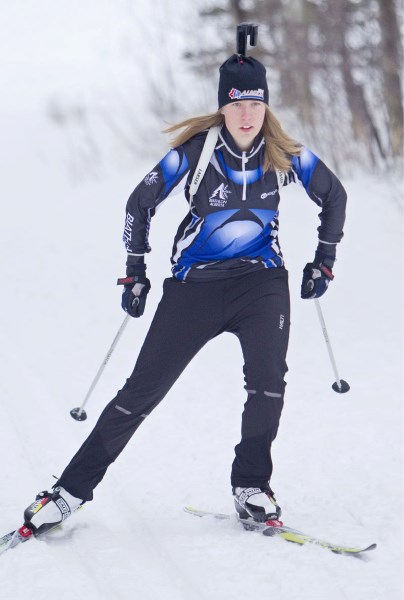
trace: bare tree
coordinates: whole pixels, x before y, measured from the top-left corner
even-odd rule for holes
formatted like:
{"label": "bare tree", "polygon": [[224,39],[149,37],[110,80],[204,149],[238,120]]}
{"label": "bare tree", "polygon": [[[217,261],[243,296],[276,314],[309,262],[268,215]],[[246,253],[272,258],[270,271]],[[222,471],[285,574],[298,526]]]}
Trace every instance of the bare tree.
{"label": "bare tree", "polygon": [[[372,2],[365,0],[216,0],[212,0],[201,14],[203,30],[217,29],[220,22],[221,39],[208,49],[210,72],[218,67],[225,51],[234,51],[234,33],[236,24],[242,21],[258,22],[260,26],[260,46],[250,52],[269,66],[268,73],[271,86],[271,104],[281,111],[287,126],[292,125],[292,114],[294,131],[310,143],[314,140],[326,158],[340,168],[345,164],[361,163],[371,168],[382,167],[403,155],[403,101],[400,82],[402,57],[398,10],[394,0],[379,0]],[[195,69],[201,64],[198,54],[191,51],[188,56]]]}
{"label": "bare tree", "polygon": [[403,102],[402,89],[400,79],[400,73],[402,73],[402,48],[399,28],[396,10],[393,0],[379,0],[378,4],[380,13],[381,43],[382,54],[381,61],[381,66],[383,74],[383,86],[385,102],[389,120],[389,130],[392,155],[395,157],[402,156],[403,152]]}
{"label": "bare tree", "polygon": [[[143,51],[136,36],[129,35],[125,43],[125,60],[133,66],[133,75],[103,101],[103,95],[88,103],[54,101],[47,112],[70,141],[72,163],[79,163],[76,173],[87,172],[96,174],[106,151],[100,151],[99,139],[107,135],[130,157],[141,151],[144,158],[164,146],[160,133],[163,118],[168,124],[197,112],[207,112],[214,107],[219,66],[236,48],[236,25],[245,21],[259,23],[259,45],[248,52],[266,64],[270,91],[270,103],[288,131],[297,139],[319,153],[338,171],[352,169],[358,164],[370,169],[401,167],[403,151],[403,113],[402,72],[403,55],[401,41],[399,0],[195,0],[192,9],[180,6],[188,22],[174,23],[171,9],[166,0],[155,0],[152,6],[153,18],[136,26],[146,30],[147,53]],[[133,19],[137,15],[134,0],[128,1],[133,14],[127,15]],[[194,6],[199,6],[200,16],[195,15]]]}

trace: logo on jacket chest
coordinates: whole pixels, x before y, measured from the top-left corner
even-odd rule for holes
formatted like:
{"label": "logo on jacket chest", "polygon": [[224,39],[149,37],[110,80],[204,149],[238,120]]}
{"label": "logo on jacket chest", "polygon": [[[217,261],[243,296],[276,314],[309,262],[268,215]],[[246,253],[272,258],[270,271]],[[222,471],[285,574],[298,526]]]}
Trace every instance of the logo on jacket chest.
{"label": "logo on jacket chest", "polygon": [[209,198],[209,202],[210,206],[220,207],[224,207],[227,203],[228,197],[231,192],[229,189],[227,184],[222,183],[218,188],[216,188]]}
{"label": "logo on jacket chest", "polygon": [[265,192],[261,194],[261,199],[266,199],[268,197],[273,196],[279,191],[276,189],[269,192]]}

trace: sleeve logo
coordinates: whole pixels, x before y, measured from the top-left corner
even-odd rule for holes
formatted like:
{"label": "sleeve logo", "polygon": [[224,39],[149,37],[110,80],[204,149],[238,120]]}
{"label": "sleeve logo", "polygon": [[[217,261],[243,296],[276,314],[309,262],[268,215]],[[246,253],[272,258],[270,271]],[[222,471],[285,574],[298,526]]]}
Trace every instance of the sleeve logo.
{"label": "sleeve logo", "polygon": [[155,171],[151,171],[144,179],[144,181],[147,186],[157,183],[158,179],[158,173]]}

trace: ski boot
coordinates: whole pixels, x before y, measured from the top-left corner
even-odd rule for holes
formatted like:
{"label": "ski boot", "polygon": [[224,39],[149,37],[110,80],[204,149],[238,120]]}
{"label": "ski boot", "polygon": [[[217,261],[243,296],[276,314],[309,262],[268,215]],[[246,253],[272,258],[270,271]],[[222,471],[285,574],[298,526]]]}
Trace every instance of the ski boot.
{"label": "ski boot", "polygon": [[71,515],[75,511],[84,504],[84,501],[73,496],[62,487],[55,487],[51,492],[45,491],[41,492],[36,496],[36,500],[24,511],[24,526],[31,530],[34,536],[37,537],[56,527]]}
{"label": "ski boot", "polygon": [[281,509],[277,503],[273,492],[269,487],[263,488],[258,488],[250,487],[246,488],[238,487],[233,487],[233,495],[237,514],[240,519],[249,519],[258,522],[265,522],[273,526],[282,526],[282,521],[280,521]]}

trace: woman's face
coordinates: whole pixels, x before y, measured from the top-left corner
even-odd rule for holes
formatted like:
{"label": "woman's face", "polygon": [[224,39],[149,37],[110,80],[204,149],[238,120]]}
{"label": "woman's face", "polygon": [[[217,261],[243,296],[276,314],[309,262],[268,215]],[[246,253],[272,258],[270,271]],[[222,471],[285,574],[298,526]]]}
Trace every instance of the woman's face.
{"label": "woman's face", "polygon": [[244,151],[249,149],[254,139],[261,130],[265,116],[265,110],[266,106],[264,102],[249,100],[243,100],[230,103],[221,108],[221,112],[224,116],[226,127],[240,149]]}

